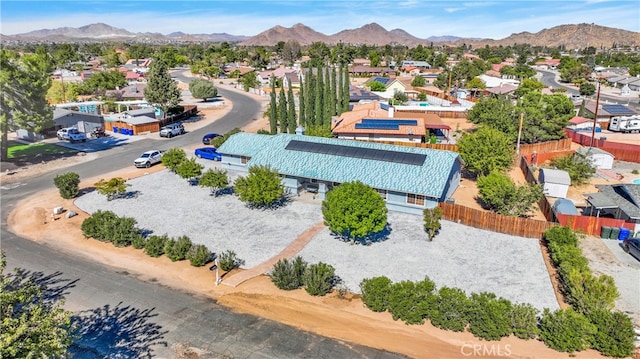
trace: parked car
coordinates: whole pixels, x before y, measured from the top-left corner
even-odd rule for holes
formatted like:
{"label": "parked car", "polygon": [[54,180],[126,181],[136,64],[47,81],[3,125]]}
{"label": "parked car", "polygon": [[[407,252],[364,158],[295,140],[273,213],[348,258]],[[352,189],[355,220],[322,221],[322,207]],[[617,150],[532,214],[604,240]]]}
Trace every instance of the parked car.
{"label": "parked car", "polygon": [[162,137],[166,137],[170,138],[174,136],[180,135],[185,133],[184,126],[180,123],[173,123],[175,124],[170,124],[161,128],[159,135]]}
{"label": "parked car", "polygon": [[204,137],[202,139],[202,143],[206,145],[210,145],[211,144],[211,140],[217,137],[221,137],[223,135],[212,133],[211,133],[204,135]]}
{"label": "parked car", "polygon": [[147,151],[142,154],[134,161],[134,165],[139,168],[148,168],[157,163],[161,161],[162,155],[161,151],[157,150],[150,150],[152,151]]}
{"label": "parked car", "polygon": [[210,147],[205,147],[201,148],[197,148],[195,151],[195,156],[199,158],[203,158],[216,161],[220,161],[222,160],[222,156],[221,154],[217,152],[216,148]]}
{"label": "parked car", "polygon": [[624,240],[622,244],[623,250],[628,253],[640,260],[640,238],[632,237]]}
{"label": "parked car", "polygon": [[57,131],[56,135],[59,140],[68,140],[72,143],[77,142],[84,142],[88,139],[85,133],[81,132],[75,127],[70,127],[68,128],[63,128]]}

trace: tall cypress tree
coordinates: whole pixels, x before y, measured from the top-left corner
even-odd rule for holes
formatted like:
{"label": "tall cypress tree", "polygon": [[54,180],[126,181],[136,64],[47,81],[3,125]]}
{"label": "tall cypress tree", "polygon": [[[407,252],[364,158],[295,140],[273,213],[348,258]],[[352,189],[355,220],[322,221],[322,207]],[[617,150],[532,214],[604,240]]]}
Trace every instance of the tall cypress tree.
{"label": "tall cypress tree", "polygon": [[274,136],[277,132],[277,124],[278,118],[276,98],[275,87],[275,79],[273,76],[270,81],[271,85],[270,102],[269,116],[270,128],[270,133]]}
{"label": "tall cypress tree", "polygon": [[323,97],[323,126],[330,126],[331,122],[332,111],[331,109],[334,102],[331,98],[331,68],[327,67],[323,69],[324,78]]}
{"label": "tall cypress tree", "polygon": [[286,133],[288,128],[287,121],[287,103],[285,93],[285,91],[283,87],[281,87],[278,102],[278,115],[279,113],[278,119],[280,122],[280,133]]}
{"label": "tall cypress tree", "polygon": [[288,107],[287,119],[288,129],[290,134],[294,134],[297,126],[296,114],[295,109],[295,101],[293,92],[293,88],[289,84],[287,97]]}
{"label": "tall cypress tree", "polygon": [[349,89],[350,91],[350,83],[349,74],[347,66],[345,66],[344,69],[344,87],[342,97],[343,95],[343,105],[342,112],[346,112],[349,110],[350,94]]}
{"label": "tall cypress tree", "polygon": [[304,81],[301,80],[299,92],[299,124],[304,127],[306,127],[306,120],[305,101],[306,101],[304,93],[305,84],[306,80],[306,76],[304,76]]}
{"label": "tall cypress tree", "polygon": [[338,104],[336,91],[337,83],[337,72],[334,67],[330,67],[330,75],[331,73],[330,80],[330,85],[331,112],[331,116],[334,116],[338,114],[337,108],[337,102]]}
{"label": "tall cypress tree", "polygon": [[315,102],[314,109],[315,113],[314,125],[320,128],[323,124],[323,113],[324,115],[323,106],[323,94],[324,80],[322,70],[321,68],[317,68],[317,76],[315,84]]}
{"label": "tall cypress tree", "polygon": [[343,102],[344,82],[343,71],[343,67],[342,64],[339,68],[338,73],[338,83],[336,87],[337,105],[337,113],[335,114],[340,114],[344,112],[343,110],[344,104],[343,106]]}
{"label": "tall cypress tree", "polygon": [[307,89],[305,92],[306,100],[306,110],[305,108],[306,116],[306,126],[315,126],[315,85],[316,79],[312,69],[309,69]]}

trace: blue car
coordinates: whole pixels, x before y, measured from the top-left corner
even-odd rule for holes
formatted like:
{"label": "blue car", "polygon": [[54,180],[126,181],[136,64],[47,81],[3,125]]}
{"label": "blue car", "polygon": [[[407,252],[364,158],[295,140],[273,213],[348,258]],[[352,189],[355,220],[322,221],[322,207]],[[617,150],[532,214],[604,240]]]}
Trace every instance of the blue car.
{"label": "blue car", "polygon": [[221,135],[213,133],[209,133],[209,134],[204,135],[202,139],[202,143],[206,145],[210,145],[211,144],[211,140],[217,137],[221,137]]}
{"label": "blue car", "polygon": [[199,158],[203,158],[216,161],[221,161],[222,157],[222,155],[216,151],[216,148],[210,147],[204,147],[202,148],[197,148],[195,151],[195,156]]}

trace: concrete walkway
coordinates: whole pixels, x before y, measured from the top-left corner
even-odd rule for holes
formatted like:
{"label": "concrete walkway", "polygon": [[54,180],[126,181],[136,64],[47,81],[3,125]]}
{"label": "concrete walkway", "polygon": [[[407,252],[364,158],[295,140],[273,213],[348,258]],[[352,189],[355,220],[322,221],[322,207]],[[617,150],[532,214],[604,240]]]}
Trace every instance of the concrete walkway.
{"label": "concrete walkway", "polygon": [[266,273],[270,271],[277,262],[282,259],[291,259],[305,247],[321,230],[325,228],[323,220],[315,224],[301,233],[294,241],[277,255],[262,263],[247,270],[237,273],[229,278],[225,278],[221,283],[228,286],[235,287],[248,280]]}

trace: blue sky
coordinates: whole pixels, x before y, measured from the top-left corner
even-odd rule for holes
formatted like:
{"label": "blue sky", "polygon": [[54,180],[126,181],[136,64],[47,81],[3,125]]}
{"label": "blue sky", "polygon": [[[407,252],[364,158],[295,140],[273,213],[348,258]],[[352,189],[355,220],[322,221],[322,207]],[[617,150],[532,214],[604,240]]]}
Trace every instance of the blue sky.
{"label": "blue sky", "polygon": [[345,29],[353,29],[375,22],[388,30],[400,28],[419,38],[449,35],[464,37],[477,37],[501,39],[513,33],[526,31],[534,33],[546,28],[564,24],[588,23],[640,32],[640,2],[636,0],[611,1],[607,0],[549,0],[527,1],[510,0],[494,1],[432,1],[428,0],[360,1],[291,0],[269,1],[216,0],[186,1],[59,1],[0,0],[0,33],[10,35],[42,29],[52,29],[60,27],[77,27],[100,22],[133,32],[157,32],[166,34],[177,31],[188,33],[223,33],[253,36],[278,24],[288,28],[299,22],[329,36]]}

